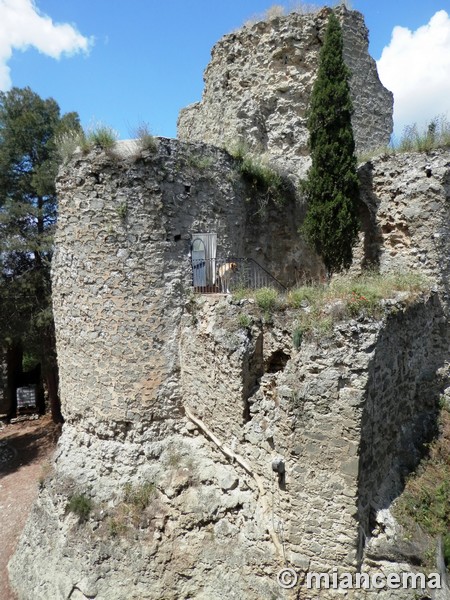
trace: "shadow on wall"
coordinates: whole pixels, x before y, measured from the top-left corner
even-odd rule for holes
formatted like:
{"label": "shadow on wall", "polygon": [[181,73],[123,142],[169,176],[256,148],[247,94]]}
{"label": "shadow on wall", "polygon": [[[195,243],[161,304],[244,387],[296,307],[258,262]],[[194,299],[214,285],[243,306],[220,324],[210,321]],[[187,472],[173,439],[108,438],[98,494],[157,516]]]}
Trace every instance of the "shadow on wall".
{"label": "shadow on wall", "polygon": [[426,446],[438,433],[439,398],[444,383],[437,372],[448,359],[449,333],[447,323],[442,319],[443,311],[438,295],[432,295],[428,302],[390,316],[381,335],[370,367],[362,416],[359,473],[358,478],[358,519],[360,527],[360,537],[358,551],[358,563],[362,560],[365,545],[375,526],[377,513],[381,509],[388,508],[394,499],[400,495],[404,488],[406,477],[415,470],[426,451]]}
{"label": "shadow on wall", "polygon": [[377,212],[380,202],[373,190],[372,164],[369,162],[359,169],[359,175],[361,191],[360,214],[361,231],[363,232],[364,238],[362,268],[375,268],[379,267],[383,239],[381,230],[377,221]]}
{"label": "shadow on wall", "polygon": [[245,207],[246,213],[245,232],[246,236],[244,251],[246,257],[255,260],[271,273],[285,286],[289,287],[311,281],[320,281],[325,272],[321,259],[307,243],[300,232],[306,213],[307,205],[297,194],[292,183],[285,178],[287,182],[283,192],[282,202],[276,202],[261,191],[247,189],[245,196]]}
{"label": "shadow on wall", "polygon": [[[439,256],[439,272],[441,275],[441,282],[445,290],[447,301],[450,299],[450,262],[448,259],[448,241],[450,238],[450,229],[449,222],[445,214],[440,225],[440,229],[444,235],[439,237],[435,243],[442,244],[444,247],[440,249],[438,256]],[[447,206],[449,206],[450,200],[450,169],[445,172],[442,183],[444,189]],[[450,166],[448,162],[446,166]]]}

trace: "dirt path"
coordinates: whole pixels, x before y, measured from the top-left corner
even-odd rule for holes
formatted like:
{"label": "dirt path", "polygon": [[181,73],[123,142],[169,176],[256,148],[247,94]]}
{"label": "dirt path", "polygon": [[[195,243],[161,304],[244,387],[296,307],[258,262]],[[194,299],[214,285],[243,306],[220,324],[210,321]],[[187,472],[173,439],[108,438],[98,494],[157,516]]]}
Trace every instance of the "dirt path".
{"label": "dirt path", "polygon": [[38,490],[38,483],[52,454],[59,434],[59,427],[54,425],[49,417],[45,416],[37,420],[20,422],[5,426],[0,432],[0,589],[0,600],[16,600],[16,596],[10,588],[8,581],[7,564],[15,549],[19,538]]}

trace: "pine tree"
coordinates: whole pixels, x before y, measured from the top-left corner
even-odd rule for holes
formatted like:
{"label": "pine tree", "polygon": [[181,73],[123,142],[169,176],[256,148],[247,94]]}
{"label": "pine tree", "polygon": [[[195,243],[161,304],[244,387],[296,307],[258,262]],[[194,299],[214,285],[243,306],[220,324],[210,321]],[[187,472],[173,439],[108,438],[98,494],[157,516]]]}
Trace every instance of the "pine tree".
{"label": "pine tree", "polygon": [[41,363],[43,376],[47,385],[54,420],[60,420],[54,327],[51,304],[50,266],[57,205],[55,182],[59,161],[55,143],[56,137],[66,131],[80,128],[78,116],[74,112],[61,116],[58,104],[52,99],[43,100],[29,88],[14,88],[9,91],[0,93],[0,305],[0,343],[14,359],[14,363],[20,362],[19,355],[23,349]]}
{"label": "pine tree", "polygon": [[304,187],[305,194],[308,201],[308,209],[302,229],[308,240],[322,258],[329,275],[350,266],[352,259],[352,248],[358,236],[358,210],[359,190],[356,166],[355,146],[351,122],[352,106],[349,89],[349,81],[350,73],[343,60],[343,40],[341,28],[337,18],[332,12],[329,18],[323,46],[320,54],[318,73],[312,92],[307,124],[310,136],[309,145],[312,162]]}

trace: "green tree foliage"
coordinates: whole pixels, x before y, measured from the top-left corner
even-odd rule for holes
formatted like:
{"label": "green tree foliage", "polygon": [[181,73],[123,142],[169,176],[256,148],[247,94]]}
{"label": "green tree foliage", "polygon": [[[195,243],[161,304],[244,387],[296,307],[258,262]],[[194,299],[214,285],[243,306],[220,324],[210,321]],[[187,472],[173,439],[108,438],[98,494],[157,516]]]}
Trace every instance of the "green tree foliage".
{"label": "green tree foliage", "polygon": [[52,406],[52,413],[55,420],[60,419],[57,391],[57,376],[54,328],[51,305],[50,267],[54,229],[56,221],[57,201],[55,190],[55,179],[59,162],[54,139],[68,130],[80,129],[77,113],[71,113],[61,116],[58,104],[52,99],[43,100],[29,88],[14,88],[0,94],[0,340],[10,347],[21,346],[41,362]]}
{"label": "green tree foliage", "polygon": [[304,188],[308,202],[308,209],[303,228],[305,235],[315,249],[321,256],[329,274],[349,267],[352,259],[352,248],[357,238],[358,230],[357,208],[359,193],[354,140],[351,122],[352,106],[349,90],[349,72],[343,60],[343,43],[341,27],[335,15],[331,13],[329,19],[324,41],[319,60],[318,74],[313,88],[307,124],[310,136],[309,143],[312,162]]}

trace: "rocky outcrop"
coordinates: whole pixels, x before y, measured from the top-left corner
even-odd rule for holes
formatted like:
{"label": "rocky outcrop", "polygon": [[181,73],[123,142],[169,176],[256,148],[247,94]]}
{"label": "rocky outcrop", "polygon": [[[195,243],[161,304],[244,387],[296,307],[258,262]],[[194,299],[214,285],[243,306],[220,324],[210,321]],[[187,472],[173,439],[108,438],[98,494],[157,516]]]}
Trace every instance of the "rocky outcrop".
{"label": "rocky outcrop", "polygon": [[[265,154],[292,173],[304,173],[308,163],[306,115],[313,83],[316,75],[319,55],[330,9],[324,9],[316,13],[303,15],[296,13],[263,21],[224,36],[213,48],[210,62],[204,74],[205,87],[201,101],[182,110],[178,122],[178,137],[187,141],[204,141],[220,147],[231,147],[240,141],[245,142],[254,153]],[[350,84],[354,110],[352,123],[358,152],[385,146],[389,143],[392,131],[393,97],[380,83],[375,63],[368,53],[368,33],[361,14],[341,6],[335,10],[342,24],[344,40],[344,58],[352,74]]]}

